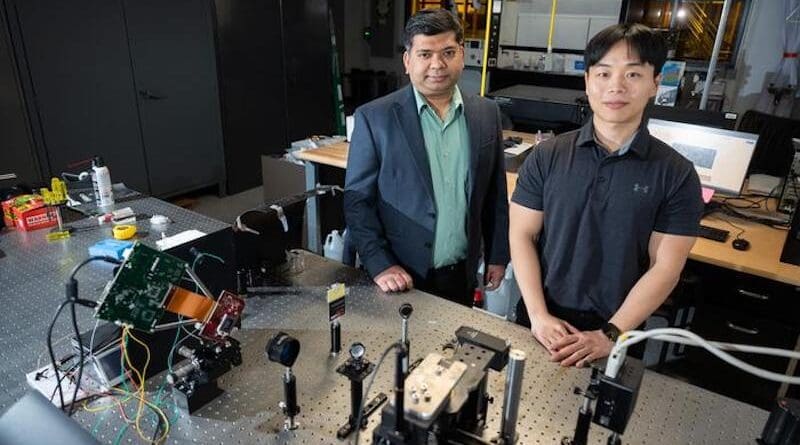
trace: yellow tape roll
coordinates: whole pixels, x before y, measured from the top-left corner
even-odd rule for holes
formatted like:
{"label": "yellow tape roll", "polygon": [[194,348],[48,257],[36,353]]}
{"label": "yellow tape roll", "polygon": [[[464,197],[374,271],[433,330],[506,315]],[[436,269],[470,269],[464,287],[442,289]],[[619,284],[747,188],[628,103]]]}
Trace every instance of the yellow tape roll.
{"label": "yellow tape roll", "polygon": [[113,227],[112,232],[114,238],[120,240],[126,240],[132,238],[136,233],[137,229],[135,225],[117,225]]}

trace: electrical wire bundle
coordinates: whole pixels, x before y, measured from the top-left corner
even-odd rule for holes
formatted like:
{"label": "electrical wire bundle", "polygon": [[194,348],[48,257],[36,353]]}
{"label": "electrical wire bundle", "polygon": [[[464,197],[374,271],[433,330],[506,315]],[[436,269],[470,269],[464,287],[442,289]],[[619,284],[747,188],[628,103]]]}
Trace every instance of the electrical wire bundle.
{"label": "electrical wire bundle", "polygon": [[[160,400],[152,401],[148,400],[146,390],[147,369],[150,361],[150,351],[146,344],[132,334],[130,327],[124,327],[120,340],[121,356],[121,367],[123,375],[126,367],[131,371],[129,375],[132,389],[128,387],[127,382],[123,379],[122,388],[110,388],[111,393],[96,394],[110,397],[113,402],[97,406],[92,406],[85,401],[82,408],[88,412],[95,413],[102,412],[114,408],[118,408],[125,425],[121,428],[116,437],[114,443],[120,443],[127,429],[132,427],[144,442],[156,444],[163,443],[169,434],[171,422],[161,406]],[[146,357],[144,366],[141,371],[135,367],[130,358],[128,343],[130,339],[144,348]],[[146,413],[145,407],[154,413],[157,419],[152,437],[147,437],[142,426]],[[125,408],[130,401],[136,401],[135,416],[129,416]]]}
{"label": "electrical wire bundle", "polygon": [[783,357],[793,359],[800,359],[800,352],[768,347],[709,341],[690,331],[677,328],[659,328],[646,331],[628,331],[621,335],[610,353],[605,374],[615,376],[621,366],[626,354],[627,348],[646,339],[650,339],[686,345],[701,347],[720,359],[735,367],[758,377],[782,383],[800,385],[800,377],[793,377],[756,367],[724,351],[742,352]]}
{"label": "electrical wire bundle", "polygon": [[[83,410],[94,413],[105,412],[116,407],[125,424],[119,431],[113,443],[120,443],[125,433],[129,428],[133,428],[141,439],[147,443],[158,444],[166,441],[171,425],[177,418],[177,407],[170,399],[175,415],[171,421],[165,412],[165,396],[166,380],[157,390],[153,400],[148,400],[146,389],[147,370],[151,357],[149,347],[133,334],[130,326],[124,326],[120,339],[120,363],[122,388],[113,387],[107,392],[84,393],[89,397],[83,401]],[[76,305],[92,308],[97,306],[96,302],[78,298],[78,281],[74,278],[80,269],[91,262],[100,261],[121,265],[120,261],[111,257],[94,256],[86,259],[73,268],[66,283],[66,299],[60,303],[55,315],[48,328],[47,335],[47,349],[56,381],[56,386],[50,396],[51,401],[58,393],[61,407],[70,417],[73,413],[83,378],[83,366],[94,357],[94,344],[95,336],[100,320],[95,323],[89,343],[88,354],[84,354],[83,344],[78,344],[78,354],[70,354],[58,360],[55,359],[54,346],[73,336],[80,343],[80,334],[77,324]],[[195,320],[185,320],[179,316],[179,325],[167,358],[167,366],[171,373],[175,352],[186,339],[193,338],[202,341],[196,334],[199,330],[189,331],[184,324]],[[73,332],[53,343],[52,334],[56,323],[63,310],[70,307]],[[129,339],[141,346],[145,352],[145,362],[141,371],[132,363],[129,353]],[[217,256],[192,249],[191,252],[195,257],[191,267],[193,273],[207,256],[223,264],[224,260]],[[73,397],[68,405],[64,401],[62,383],[66,378],[74,383]],[[146,436],[143,426],[148,410],[155,415],[154,430],[151,437]],[[103,397],[110,398],[112,402],[93,407],[88,400],[93,397]],[[135,415],[129,415],[125,406],[132,401],[136,401]],[[92,430],[93,436],[100,424],[101,417]],[[199,283],[195,283],[195,290],[199,291]],[[185,333],[184,338],[180,336],[181,332]],[[42,354],[36,362],[41,361]],[[132,387],[128,387],[128,380]]]}

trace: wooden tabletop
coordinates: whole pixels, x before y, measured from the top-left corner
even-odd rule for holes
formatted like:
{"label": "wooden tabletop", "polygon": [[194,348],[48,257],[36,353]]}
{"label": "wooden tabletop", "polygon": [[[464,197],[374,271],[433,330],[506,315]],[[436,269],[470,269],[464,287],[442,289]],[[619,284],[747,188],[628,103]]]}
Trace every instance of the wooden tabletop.
{"label": "wooden tabletop", "polygon": [[[728,242],[724,243],[698,238],[690,254],[690,259],[770,279],[791,285],[800,286],[800,267],[780,262],[780,255],[788,232],[759,224],[727,216],[720,217],[712,215],[703,220],[703,224],[730,231],[731,235]],[[310,149],[295,153],[296,158],[322,164],[346,169],[348,146],[346,141],[317,149]],[[733,250],[730,242],[739,231],[728,224],[724,219],[728,219],[746,231],[742,236],[750,242],[750,249],[746,251]],[[516,136],[522,137],[524,142],[534,143],[534,135],[520,132],[504,131],[504,137]],[[507,173],[508,197],[512,195],[516,185],[517,173]]]}
{"label": "wooden tabletop", "polygon": [[[702,224],[730,231],[729,241],[722,243],[702,238],[698,238],[690,254],[691,259],[766,278],[800,287],[800,266],[780,262],[781,253],[789,231],[772,228],[764,225],[727,215],[713,214],[703,219]],[[750,243],[750,250],[742,251],[733,249],[731,243],[740,230],[730,225],[727,220],[746,231],[740,236]]]}
{"label": "wooden tabletop", "polygon": [[340,168],[346,169],[349,143],[345,142],[340,142],[329,145],[320,148],[306,149],[300,151],[294,152],[294,156],[299,159]]}
{"label": "wooden tabletop", "polygon": [[[345,142],[339,142],[319,148],[307,149],[295,152],[294,156],[299,159],[314,162],[320,164],[342,168],[346,168],[349,143]],[[533,144],[535,140],[535,135],[516,131],[504,130],[504,137],[521,137],[524,142]]]}

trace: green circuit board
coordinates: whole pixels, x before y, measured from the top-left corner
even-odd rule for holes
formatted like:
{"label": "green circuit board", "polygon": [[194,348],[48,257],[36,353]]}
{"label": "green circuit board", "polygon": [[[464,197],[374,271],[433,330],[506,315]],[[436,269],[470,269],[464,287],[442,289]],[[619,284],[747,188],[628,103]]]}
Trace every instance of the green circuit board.
{"label": "green circuit board", "polygon": [[108,286],[95,313],[95,317],[121,325],[127,325],[140,330],[151,332],[163,314],[165,301],[172,287],[180,281],[187,265],[184,261],[136,242],[129,256],[121,266],[112,283]]}

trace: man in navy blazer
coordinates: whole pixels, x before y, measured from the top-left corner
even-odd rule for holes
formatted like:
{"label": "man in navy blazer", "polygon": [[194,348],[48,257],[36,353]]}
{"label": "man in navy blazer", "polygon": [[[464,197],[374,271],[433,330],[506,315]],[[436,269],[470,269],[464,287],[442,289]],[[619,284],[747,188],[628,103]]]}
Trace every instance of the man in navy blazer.
{"label": "man in navy blazer", "polygon": [[404,63],[411,85],[359,107],[355,113],[355,125],[350,144],[344,199],[345,214],[349,235],[370,275],[384,292],[400,292],[414,287],[465,305],[471,305],[479,259],[482,255],[487,265],[485,277],[487,289],[494,289],[501,282],[509,257],[508,234],[508,205],[499,110],[494,102],[477,96],[462,96],[456,84],[464,67],[463,31],[459,22],[448,10],[420,10],[406,24]]}

